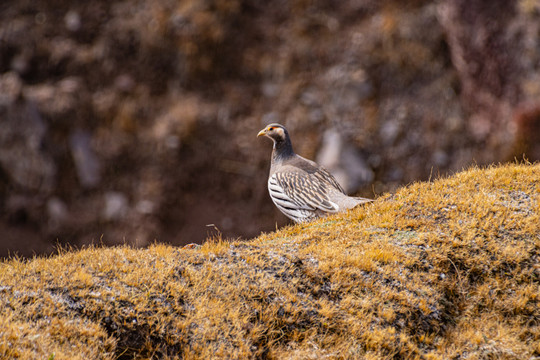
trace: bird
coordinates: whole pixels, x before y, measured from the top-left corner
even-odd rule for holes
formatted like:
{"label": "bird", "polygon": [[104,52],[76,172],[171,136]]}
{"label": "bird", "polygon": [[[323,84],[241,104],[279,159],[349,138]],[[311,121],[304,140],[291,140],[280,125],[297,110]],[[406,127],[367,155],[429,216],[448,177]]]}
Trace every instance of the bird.
{"label": "bird", "polygon": [[288,131],[282,124],[273,123],[268,125],[258,133],[257,137],[264,136],[270,138],[273,142],[273,147],[270,170],[268,180],[268,190],[271,198],[276,207],[285,215],[297,223],[309,222],[320,217],[354,208],[358,205],[373,201],[371,199],[348,196],[342,187],[330,172],[315,162],[298,155],[294,151]]}

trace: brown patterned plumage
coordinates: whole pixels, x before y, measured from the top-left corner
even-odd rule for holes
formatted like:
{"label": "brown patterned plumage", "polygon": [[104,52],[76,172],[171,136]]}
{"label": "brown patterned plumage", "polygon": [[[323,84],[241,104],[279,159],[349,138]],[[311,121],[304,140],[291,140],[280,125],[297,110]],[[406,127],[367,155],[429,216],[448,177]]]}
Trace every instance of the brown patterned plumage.
{"label": "brown patterned plumage", "polygon": [[330,213],[334,213],[350,209],[361,204],[373,201],[369,199],[347,196],[341,186],[328,171],[317,164],[294,153],[288,132],[283,125],[274,123],[259,132],[257,136],[268,136],[274,143],[272,155],[270,172],[268,182],[268,189],[272,200],[279,210],[295,222],[306,222]]}

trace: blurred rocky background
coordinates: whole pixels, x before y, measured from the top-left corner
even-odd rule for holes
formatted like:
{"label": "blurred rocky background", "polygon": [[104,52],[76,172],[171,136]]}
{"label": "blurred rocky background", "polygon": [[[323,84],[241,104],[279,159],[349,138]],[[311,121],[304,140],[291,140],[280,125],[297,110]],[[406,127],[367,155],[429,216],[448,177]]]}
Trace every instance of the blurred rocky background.
{"label": "blurred rocky background", "polygon": [[155,240],[179,245],[201,241],[218,230],[228,237],[252,237],[288,222],[272,205],[265,187],[272,143],[255,135],[267,122],[281,122],[289,128],[297,153],[317,160],[332,170],[350,193],[373,197],[407,183],[458,171],[470,165],[527,159],[540,160],[540,0],[492,0],[412,1],[350,0],[336,1],[180,0],[130,1],[3,0],[0,4],[0,257],[15,253],[24,256],[52,252],[57,243],[78,246],[90,243],[145,245]]}

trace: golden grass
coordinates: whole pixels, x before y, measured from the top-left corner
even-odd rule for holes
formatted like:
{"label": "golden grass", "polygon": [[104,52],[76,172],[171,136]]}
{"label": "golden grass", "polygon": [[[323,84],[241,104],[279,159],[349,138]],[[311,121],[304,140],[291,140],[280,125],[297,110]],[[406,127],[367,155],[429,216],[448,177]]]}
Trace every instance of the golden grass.
{"label": "golden grass", "polygon": [[260,358],[277,359],[373,359],[388,358],[411,359],[526,359],[540,356],[540,165],[526,164],[473,169],[434,182],[413,184],[354,211],[302,225],[290,226],[249,241],[224,241],[217,238],[193,249],[154,245],[147,249],[117,248],[89,248],[31,260],[11,260],[0,263],[0,358],[31,359],[101,359],[160,358],[197,359],[222,358],[233,359]]}

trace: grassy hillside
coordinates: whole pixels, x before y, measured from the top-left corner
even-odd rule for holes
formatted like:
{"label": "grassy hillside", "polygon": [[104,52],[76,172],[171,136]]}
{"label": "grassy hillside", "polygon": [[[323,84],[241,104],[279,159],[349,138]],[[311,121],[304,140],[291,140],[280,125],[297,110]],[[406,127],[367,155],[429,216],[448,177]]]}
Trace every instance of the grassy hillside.
{"label": "grassy hillside", "polygon": [[446,179],[412,185],[347,214],[326,218],[309,224],[287,227],[249,241],[228,242],[217,239],[195,248],[175,248],[158,244],[143,250],[126,247],[85,249],[27,261],[11,260],[0,264],[0,358],[40,359],[225,358],[316,359],[326,358],[525,359],[540,357],[540,165],[511,165],[482,169],[471,169]]}

